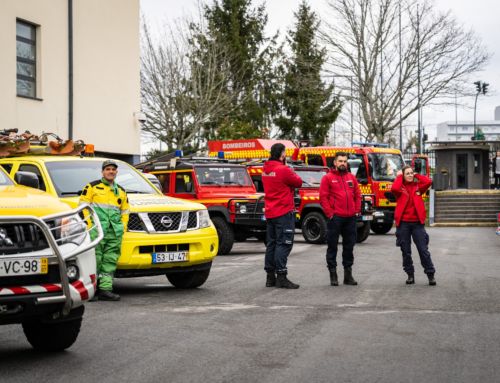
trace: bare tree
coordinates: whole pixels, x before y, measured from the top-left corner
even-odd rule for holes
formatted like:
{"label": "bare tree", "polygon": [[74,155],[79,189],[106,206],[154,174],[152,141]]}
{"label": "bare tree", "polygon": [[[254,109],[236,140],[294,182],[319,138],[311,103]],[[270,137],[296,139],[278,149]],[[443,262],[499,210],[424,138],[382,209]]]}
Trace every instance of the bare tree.
{"label": "bare tree", "polygon": [[365,127],[367,139],[382,141],[394,136],[396,128],[421,107],[435,103],[446,103],[448,99],[455,97],[456,93],[465,94],[464,83],[471,74],[481,69],[488,61],[489,55],[473,32],[465,30],[450,13],[437,14],[429,2],[414,0],[326,0],[331,14],[323,22],[322,36],[329,49],[333,75],[350,80],[345,87],[345,94],[349,93],[348,86],[354,86],[354,99],[358,104]]}
{"label": "bare tree", "polygon": [[203,130],[207,122],[216,120],[230,112],[233,104],[228,93],[224,91],[230,75],[229,68],[220,65],[221,62],[230,62],[225,57],[227,53],[225,48],[213,41],[205,41],[203,63],[193,53],[194,35],[200,33],[200,23],[194,30],[187,21],[178,24],[173,28],[166,29],[160,38],[156,40],[146,24],[143,19],[142,32],[141,80],[142,108],[147,117],[142,129],[158,140],[165,143],[168,150],[179,148],[197,150],[203,141]]}

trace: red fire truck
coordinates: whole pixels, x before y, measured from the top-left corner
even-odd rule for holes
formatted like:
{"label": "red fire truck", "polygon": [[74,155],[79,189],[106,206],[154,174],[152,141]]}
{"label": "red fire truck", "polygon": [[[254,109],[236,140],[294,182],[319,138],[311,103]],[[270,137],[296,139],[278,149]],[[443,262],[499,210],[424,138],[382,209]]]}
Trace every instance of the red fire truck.
{"label": "red fire truck", "polygon": [[[326,230],[327,220],[324,214],[319,201],[319,188],[322,177],[328,172],[328,168],[324,166],[307,165],[300,161],[289,160],[288,165],[303,179],[303,186],[297,190],[295,198],[297,225],[301,230],[306,242],[320,244],[326,242]],[[261,177],[263,164],[263,160],[269,158],[270,147],[275,143],[279,142],[285,145],[288,157],[298,156],[298,149],[293,142],[285,140],[274,140],[257,139],[253,140],[215,141],[209,141],[209,155],[232,159],[236,161],[241,161],[245,164],[257,190],[263,192]],[[373,195],[363,193],[362,214],[358,221],[358,230],[357,241],[362,242],[366,240],[370,231],[370,222],[373,218],[372,204]]]}

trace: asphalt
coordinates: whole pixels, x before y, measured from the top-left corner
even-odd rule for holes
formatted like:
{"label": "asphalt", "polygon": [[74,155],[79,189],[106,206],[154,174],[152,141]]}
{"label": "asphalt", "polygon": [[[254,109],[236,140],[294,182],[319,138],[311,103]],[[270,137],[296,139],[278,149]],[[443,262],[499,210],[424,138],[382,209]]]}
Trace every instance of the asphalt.
{"label": "asphalt", "polygon": [[62,353],[42,354],[31,350],[18,325],[0,326],[0,382],[344,382],[500,382],[500,239],[493,228],[429,228],[430,248],[437,271],[437,286],[430,287],[415,254],[416,285],[407,286],[393,232],[380,236],[373,235],[355,248],[354,274],[359,286],[329,286],[324,257],[326,247],[306,244],[299,233],[289,261],[289,278],[302,285],[297,291],[264,287],[263,244],[253,241],[237,244],[231,256],[217,256],[207,283],[197,290],[186,291],[174,289],[164,277],[125,279],[116,281],[116,289],[122,296],[121,302],[96,302],[88,303],[79,339],[70,349]]}

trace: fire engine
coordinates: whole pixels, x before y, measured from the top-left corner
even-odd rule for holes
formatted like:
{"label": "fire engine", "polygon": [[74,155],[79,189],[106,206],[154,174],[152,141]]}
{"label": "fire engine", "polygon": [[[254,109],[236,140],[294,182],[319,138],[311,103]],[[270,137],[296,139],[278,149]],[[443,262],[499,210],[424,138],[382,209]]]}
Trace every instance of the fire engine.
{"label": "fire engine", "polygon": [[395,204],[387,199],[386,192],[390,191],[393,182],[398,172],[404,166],[404,162],[401,152],[396,149],[381,146],[380,144],[357,144],[360,146],[346,147],[334,147],[330,146],[312,147],[303,147],[299,149],[298,158],[310,165],[319,165],[332,167],[335,153],[340,151],[348,153],[348,159],[351,172],[355,174],[360,186],[362,194],[374,195],[373,205],[375,209],[373,220],[371,223],[371,230],[377,234],[384,234],[390,231],[393,225]]}
{"label": "fire engine", "polygon": [[159,180],[164,194],[171,196],[201,203],[207,207],[210,217],[217,231],[219,239],[219,254],[228,254],[231,250],[235,241],[243,241],[251,237],[255,237],[261,240],[265,239],[266,222],[263,212],[264,203],[262,194],[257,193],[255,187],[244,166],[215,158],[205,157],[183,157],[181,151],[169,162],[159,162],[151,161],[144,165],[143,171],[155,175]]}
{"label": "fire engine", "polygon": [[[295,199],[297,228],[300,228],[305,240],[310,243],[321,244],[326,242],[327,220],[324,214],[319,201],[319,187],[323,176],[328,172],[328,168],[324,166],[307,165],[300,161],[291,160],[286,163],[303,179],[303,186],[297,189]],[[255,139],[253,140],[218,141],[209,141],[209,155],[238,160],[247,166],[248,171],[258,191],[263,193],[262,176],[263,160],[269,158],[269,152],[272,145],[278,142],[285,145],[287,156],[292,158],[297,155],[298,149],[293,142],[286,140],[277,140]],[[366,240],[369,234],[372,217],[372,204],[373,196],[369,194],[363,194],[362,213],[357,222],[358,230],[357,241],[362,242]],[[232,151],[223,151],[228,148]]]}

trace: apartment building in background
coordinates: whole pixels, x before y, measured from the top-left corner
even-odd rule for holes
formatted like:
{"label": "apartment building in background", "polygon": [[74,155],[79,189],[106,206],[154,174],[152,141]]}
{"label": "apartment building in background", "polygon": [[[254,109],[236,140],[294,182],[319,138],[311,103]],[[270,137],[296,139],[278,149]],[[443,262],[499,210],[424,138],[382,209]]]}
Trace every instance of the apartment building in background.
{"label": "apartment building in background", "polygon": [[140,151],[140,21],[139,0],[1,0],[0,5],[0,125],[0,130],[16,128],[21,132],[27,130],[33,133],[52,132],[63,138],[81,139],[94,145],[97,153],[138,163]]}
{"label": "apartment building in background", "polygon": [[[474,121],[447,121],[437,125],[437,141],[470,141],[472,136],[474,136]],[[496,106],[494,113],[494,120],[488,121],[476,121],[476,126],[481,129],[484,134],[486,141],[500,141],[500,106]]]}

